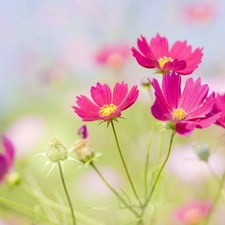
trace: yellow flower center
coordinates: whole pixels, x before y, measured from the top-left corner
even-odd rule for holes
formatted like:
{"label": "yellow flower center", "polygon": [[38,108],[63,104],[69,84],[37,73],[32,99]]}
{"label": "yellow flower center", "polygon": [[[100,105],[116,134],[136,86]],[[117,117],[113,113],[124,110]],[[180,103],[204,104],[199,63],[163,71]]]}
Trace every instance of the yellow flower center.
{"label": "yellow flower center", "polygon": [[162,69],[167,62],[173,62],[173,59],[171,57],[167,57],[165,56],[161,58],[158,60],[158,62],[161,69]]}
{"label": "yellow flower center", "polygon": [[113,104],[109,104],[111,105],[105,105],[102,107],[101,107],[99,111],[100,115],[100,116],[105,117],[110,115],[115,112],[116,112],[117,107]]}
{"label": "yellow flower center", "polygon": [[185,111],[181,108],[177,108],[179,109],[174,109],[172,113],[172,116],[173,120],[179,121],[184,120],[186,115]]}

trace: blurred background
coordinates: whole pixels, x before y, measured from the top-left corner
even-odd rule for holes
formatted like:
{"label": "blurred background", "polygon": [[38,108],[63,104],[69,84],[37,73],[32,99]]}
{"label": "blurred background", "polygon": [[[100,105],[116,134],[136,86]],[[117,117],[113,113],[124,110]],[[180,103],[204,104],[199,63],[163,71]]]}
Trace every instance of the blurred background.
{"label": "blurred background", "polygon": [[[142,189],[143,167],[149,134],[153,120],[149,112],[151,101],[148,94],[140,84],[146,78],[155,76],[153,71],[140,67],[132,56],[130,48],[137,46],[137,39],[142,35],[149,40],[157,34],[167,37],[171,46],[176,40],[185,41],[194,48],[203,47],[203,60],[198,69],[191,75],[195,78],[201,77],[204,83],[208,83],[211,90],[221,93],[225,93],[225,32],[225,2],[221,0],[160,0],[156,1],[114,0],[26,0],[6,1],[2,0],[0,10],[0,102],[0,132],[11,139],[16,149],[16,159],[15,168],[22,174],[22,182],[35,190],[40,190],[50,199],[67,204],[61,185],[57,168],[46,178],[50,165],[41,172],[46,161],[46,157],[32,157],[37,154],[45,151],[52,137],[56,137],[69,149],[78,139],[76,132],[83,123],[73,111],[71,106],[76,104],[76,96],[82,94],[89,95],[90,87],[99,82],[108,83],[111,87],[118,81],[125,81],[130,85],[139,84],[140,94],[137,103],[122,116],[126,118],[116,125],[125,156],[140,193]],[[214,194],[213,190],[217,187],[206,166],[199,162],[192,150],[196,143],[206,143],[212,152],[219,155],[213,157],[212,162],[219,177],[224,170],[224,142],[221,138],[224,134],[223,128],[213,127],[213,137],[212,130],[197,131],[189,138],[176,137],[175,150],[167,169],[166,185],[167,189],[159,190],[158,205],[148,210],[158,217],[158,212],[170,216],[177,203],[181,204],[191,199],[202,198],[213,198]],[[118,207],[117,201],[105,187],[91,168],[77,169],[78,165],[72,161],[65,164],[65,175],[76,209],[89,217],[95,217],[100,224],[115,224],[115,218],[123,224],[133,221],[126,218],[128,214],[115,213],[112,207]],[[122,186],[132,193],[126,179],[116,148],[111,129],[104,124],[87,123],[90,130],[90,139],[93,149],[102,153],[97,163],[104,174],[115,187]],[[22,187],[10,188],[5,184],[0,185],[0,196],[29,206],[46,213],[32,191]],[[156,125],[154,136],[154,144],[156,152],[152,151],[151,162],[155,167],[168,147],[168,132],[158,133],[162,127]],[[15,219],[15,213],[8,210],[0,210],[1,224],[31,224],[29,220]],[[216,224],[224,224],[221,219],[224,207],[220,206],[214,216]],[[122,49],[122,55],[114,54],[112,58],[105,60],[107,52],[117,48]],[[181,163],[183,158],[193,160],[196,164]],[[155,220],[155,224],[162,224],[163,218]],[[54,211],[47,214],[57,218]],[[169,182],[171,176],[175,177],[174,183]],[[174,192],[179,185],[179,192],[174,196]],[[174,219],[168,216],[167,222]],[[153,209],[163,206],[159,211]],[[83,221],[78,224],[89,224]],[[181,224],[178,220],[173,224]]]}

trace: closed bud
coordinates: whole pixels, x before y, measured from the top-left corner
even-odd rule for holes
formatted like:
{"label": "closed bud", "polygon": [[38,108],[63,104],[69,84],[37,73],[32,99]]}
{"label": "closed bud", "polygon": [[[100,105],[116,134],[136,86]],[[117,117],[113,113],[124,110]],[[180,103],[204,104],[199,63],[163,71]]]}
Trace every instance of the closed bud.
{"label": "closed bud", "polygon": [[75,154],[77,159],[82,162],[85,163],[92,160],[94,156],[94,153],[92,152],[87,139],[83,139],[78,141],[77,141],[72,148],[72,150]]}
{"label": "closed bud", "polygon": [[50,161],[54,162],[58,163],[57,162],[65,160],[68,158],[68,152],[67,150],[61,143],[57,138],[52,138],[51,142],[47,149],[46,154]]}

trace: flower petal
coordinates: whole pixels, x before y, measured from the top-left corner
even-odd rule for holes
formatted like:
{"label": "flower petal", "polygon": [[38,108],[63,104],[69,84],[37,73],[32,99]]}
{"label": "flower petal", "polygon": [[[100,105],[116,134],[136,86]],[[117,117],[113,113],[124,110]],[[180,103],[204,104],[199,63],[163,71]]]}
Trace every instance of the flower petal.
{"label": "flower petal", "polygon": [[171,58],[180,60],[186,60],[186,58],[188,58],[191,54],[192,47],[190,45],[188,46],[186,41],[180,42],[182,41],[176,41],[172,47],[169,54]]}
{"label": "flower petal", "polygon": [[185,59],[187,66],[186,64],[186,68],[181,71],[178,71],[182,74],[191,74],[197,67],[198,69],[198,65],[202,62],[203,53],[202,52],[203,48],[199,49],[198,47],[189,57]]}
{"label": "flower petal", "polygon": [[173,70],[179,73],[179,71],[181,71],[186,68],[186,62],[187,61],[183,60],[180,61],[176,59],[172,62],[169,62],[165,63],[165,64],[162,69],[162,70],[167,71],[173,71]]}
{"label": "flower petal", "polygon": [[195,121],[187,121],[183,122],[180,122],[176,123],[176,132],[180,135],[185,136],[189,136],[193,131],[196,127],[197,126],[197,122]]}
{"label": "flower petal", "polygon": [[156,37],[151,39],[150,44],[150,48],[152,52],[157,60],[165,56],[169,57],[168,45],[168,41],[165,37],[161,37],[158,33],[156,36]]}
{"label": "flower petal", "polygon": [[174,109],[178,108],[178,103],[180,99],[181,93],[180,84],[181,86],[181,76],[173,71],[171,75],[167,74],[165,74],[163,78],[162,87],[165,99],[166,99],[166,101],[171,108],[172,109]]}
{"label": "flower petal", "polygon": [[[151,108],[152,114],[157,118],[164,118],[163,120],[165,120],[165,118],[168,118],[166,115],[171,114],[172,110],[171,106],[169,106],[161,89],[157,80],[153,78],[152,82],[151,83],[155,91],[156,100]],[[167,74],[165,75],[164,75],[163,79],[166,79],[165,76],[169,75]],[[157,115],[158,113],[158,117]]]}
{"label": "flower petal", "polygon": [[2,181],[4,177],[7,173],[9,169],[8,164],[4,156],[2,155],[0,155],[0,184],[1,182]]}
{"label": "flower petal", "polygon": [[183,109],[187,114],[189,114],[198,108],[204,101],[208,93],[209,88],[207,84],[203,85],[201,85],[201,79],[199,78],[195,81],[194,82],[192,78],[189,78],[186,82],[179,104],[179,107]]}
{"label": "flower petal", "polygon": [[124,100],[127,95],[128,91],[128,86],[126,83],[125,85],[123,81],[121,84],[117,83],[116,84],[114,87],[113,94],[113,98],[112,102],[115,106],[119,106]]}
{"label": "flower petal", "polygon": [[110,104],[112,99],[112,94],[110,89],[108,85],[107,84],[103,84],[103,85],[99,83],[97,83],[96,87],[91,87],[91,95],[95,103],[100,107],[101,107],[107,104]]}
{"label": "flower petal", "polygon": [[155,65],[157,65],[157,61],[155,59],[155,61],[142,55],[134,48],[132,48],[133,55],[136,59],[138,63],[139,64],[144,67],[147,68],[155,68]]}
{"label": "flower petal", "polygon": [[134,101],[136,101],[139,94],[139,90],[137,90],[137,86],[133,86],[129,93],[125,99],[122,103],[118,108],[118,110],[122,111],[128,108],[136,102]]}
{"label": "flower petal", "polygon": [[9,166],[10,166],[14,163],[13,162],[15,155],[15,150],[13,145],[9,139],[7,137],[3,136],[2,137],[2,141],[5,151],[5,157]]}
{"label": "flower petal", "polygon": [[137,43],[138,47],[138,48],[141,52],[143,55],[152,60],[157,60],[153,54],[150,48],[150,47],[147,42],[145,37],[141,36],[141,39],[138,39]]}
{"label": "flower petal", "polygon": [[221,115],[221,112],[218,113],[212,116],[205,119],[200,120],[197,125],[196,127],[201,129],[202,128],[206,128],[213,124],[218,120],[216,119],[219,119]]}
{"label": "flower petal", "polygon": [[204,103],[195,110],[189,114],[188,115],[188,119],[197,118],[195,117],[200,117],[204,116],[212,111],[215,101],[215,93],[213,92],[204,102]]}

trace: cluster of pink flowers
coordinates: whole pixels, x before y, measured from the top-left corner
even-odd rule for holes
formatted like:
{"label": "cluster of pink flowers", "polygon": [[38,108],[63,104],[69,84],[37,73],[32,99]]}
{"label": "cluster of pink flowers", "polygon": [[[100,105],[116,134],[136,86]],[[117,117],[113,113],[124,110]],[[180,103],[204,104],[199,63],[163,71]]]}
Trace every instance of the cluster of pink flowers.
{"label": "cluster of pink flowers", "polygon": [[[155,69],[157,73],[163,73],[162,85],[161,88],[157,79],[149,81],[155,91],[155,101],[151,108],[151,112],[154,117],[159,120],[168,122],[166,128],[170,128],[182,135],[190,135],[195,128],[205,128],[215,123],[225,127],[225,96],[217,95],[213,92],[209,94],[209,87],[207,84],[201,85],[201,77],[196,80],[189,78],[186,81],[183,91],[181,91],[182,75],[189,75],[198,67],[202,60],[203,53],[202,52],[203,48],[196,48],[193,52],[191,46],[187,45],[187,41],[176,41],[169,50],[169,44],[167,39],[157,34],[156,37],[152,38],[148,44],[146,38],[142,36],[138,39],[137,44],[139,51],[133,47],[132,49],[133,55],[141,66],[146,68]],[[112,92],[107,84],[103,84],[97,83],[96,87],[92,86],[90,91],[93,102],[87,97],[83,95],[77,97],[77,106],[73,106],[75,113],[85,121],[92,121],[97,120],[108,121],[115,120],[121,116],[121,112],[134,104],[138,96],[137,86],[133,86],[128,95],[128,85],[123,82],[121,84],[117,83]]]}

